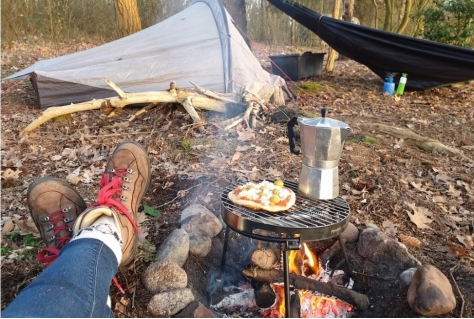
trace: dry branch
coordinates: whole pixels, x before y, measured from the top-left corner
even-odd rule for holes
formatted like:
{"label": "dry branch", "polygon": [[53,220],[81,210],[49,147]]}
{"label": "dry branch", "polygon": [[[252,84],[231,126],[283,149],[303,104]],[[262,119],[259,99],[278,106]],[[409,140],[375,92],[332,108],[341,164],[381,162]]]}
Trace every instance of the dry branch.
{"label": "dry branch", "polygon": [[390,135],[397,138],[403,139],[405,143],[415,146],[426,151],[436,151],[445,154],[459,157],[463,159],[470,160],[470,159],[459,151],[459,150],[448,147],[436,140],[426,137],[421,136],[409,130],[385,125],[381,124],[371,123],[354,123],[350,125],[353,127],[358,127],[364,129],[373,130]]}
{"label": "dry branch", "polygon": [[[328,283],[318,281],[305,277],[293,274],[289,274],[290,285],[291,284],[297,289],[304,289],[312,291],[317,291],[323,294],[334,296],[353,305],[361,310],[366,310],[369,304],[369,300],[367,296],[337,285],[331,282],[326,282]],[[284,275],[282,271],[271,269],[273,270],[255,269],[246,269],[242,271],[244,275],[260,282],[274,283],[284,282]]]}
{"label": "dry branch", "polygon": [[[110,98],[93,100],[86,102],[68,105],[66,106],[51,107],[47,109],[36,119],[25,128],[21,133],[22,136],[29,133],[36,128],[46,122],[58,116],[85,111],[95,110],[107,106],[111,107],[115,109],[120,109],[128,105],[151,103],[182,103],[191,101],[193,108],[198,109],[209,110],[226,113],[226,105],[228,102],[201,95],[198,93],[181,90],[174,88],[167,91],[155,91],[135,93],[125,93],[117,86],[109,80],[104,79],[108,85],[112,87],[117,92],[118,96]],[[114,110],[109,116],[116,113]]]}

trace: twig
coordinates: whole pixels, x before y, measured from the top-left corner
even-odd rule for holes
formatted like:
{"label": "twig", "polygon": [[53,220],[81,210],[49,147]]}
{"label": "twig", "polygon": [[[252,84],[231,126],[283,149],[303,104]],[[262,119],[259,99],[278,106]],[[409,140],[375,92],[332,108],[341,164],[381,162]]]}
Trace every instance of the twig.
{"label": "twig", "polygon": [[[169,204],[173,202],[177,199],[183,196],[179,195],[177,196],[171,200],[161,205],[156,207],[157,208],[159,208]],[[203,185],[204,184],[198,184],[196,185],[191,187],[183,191],[184,192],[188,191],[192,189]]]}
{"label": "twig", "polygon": [[131,306],[133,310],[135,308],[134,305],[135,298],[136,292],[136,287],[135,285],[133,292],[132,298],[132,302]]}
{"label": "twig", "polygon": [[454,282],[455,285],[459,295],[460,295],[461,300],[462,300],[460,313],[459,317],[462,318],[463,316],[464,307],[465,301],[463,296],[455,279],[453,275],[453,272],[456,271],[459,266],[459,263],[457,264],[449,270],[450,272],[451,277]]}
{"label": "twig", "polygon": [[1,91],[1,95],[5,94],[7,93],[15,87],[23,82],[28,79],[30,79],[25,77],[21,80],[17,82],[8,88],[5,88],[7,89]]}

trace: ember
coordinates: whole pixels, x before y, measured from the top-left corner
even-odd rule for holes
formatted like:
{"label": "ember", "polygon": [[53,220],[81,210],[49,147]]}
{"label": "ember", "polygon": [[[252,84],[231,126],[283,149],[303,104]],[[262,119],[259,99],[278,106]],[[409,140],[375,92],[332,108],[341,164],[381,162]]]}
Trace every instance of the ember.
{"label": "ember", "polygon": [[[295,290],[297,294],[299,302],[299,311],[298,316],[302,318],[345,318],[349,312],[354,310],[353,306],[337,298],[324,295],[307,290]],[[315,279],[328,279],[321,266],[316,254],[303,242],[303,250],[291,251],[289,257],[289,263],[290,273],[301,275]],[[272,283],[271,286],[275,292],[276,296],[276,300],[273,306],[267,309],[263,310],[262,317],[275,318],[281,318],[285,317],[285,288],[283,284]]]}

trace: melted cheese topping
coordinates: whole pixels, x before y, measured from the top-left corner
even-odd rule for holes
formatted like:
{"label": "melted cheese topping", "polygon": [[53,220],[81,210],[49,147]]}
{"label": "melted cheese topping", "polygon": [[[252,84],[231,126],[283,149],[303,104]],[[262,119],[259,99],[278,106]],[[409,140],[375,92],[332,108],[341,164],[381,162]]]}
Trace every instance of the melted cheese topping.
{"label": "melted cheese topping", "polygon": [[[263,181],[257,184],[252,182],[243,185],[238,187],[239,191],[238,195],[240,198],[247,199],[254,201],[260,201],[264,205],[269,206],[278,204],[278,202],[271,202],[271,196],[277,196],[280,200],[285,200],[291,194],[289,190],[283,187],[275,185],[273,182]],[[274,190],[278,190],[276,195],[273,192]]]}

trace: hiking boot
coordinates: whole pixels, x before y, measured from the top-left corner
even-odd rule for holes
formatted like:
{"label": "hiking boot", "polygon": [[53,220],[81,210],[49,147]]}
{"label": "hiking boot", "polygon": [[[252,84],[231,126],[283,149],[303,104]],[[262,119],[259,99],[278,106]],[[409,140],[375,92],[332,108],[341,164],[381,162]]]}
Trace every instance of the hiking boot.
{"label": "hiking boot", "polygon": [[151,170],[147,152],[140,144],[133,142],[123,142],[115,149],[108,162],[103,176],[99,184],[101,188],[99,192],[97,202],[90,207],[79,216],[74,226],[74,234],[76,234],[79,230],[90,226],[100,217],[104,215],[114,217],[115,225],[121,236],[123,244],[122,249],[123,255],[119,266],[124,267],[129,266],[133,261],[137,250],[138,238],[138,228],[136,224],[138,209],[142,199],[148,188],[151,177]]}
{"label": "hiking boot", "polygon": [[83,199],[76,190],[65,181],[52,177],[48,176],[37,179],[29,185],[27,192],[27,201],[31,215],[47,248],[41,250],[38,256],[38,261],[49,264],[53,262],[58,256],[61,249],[69,242],[72,237],[73,224],[77,217],[86,209],[86,205]]}

